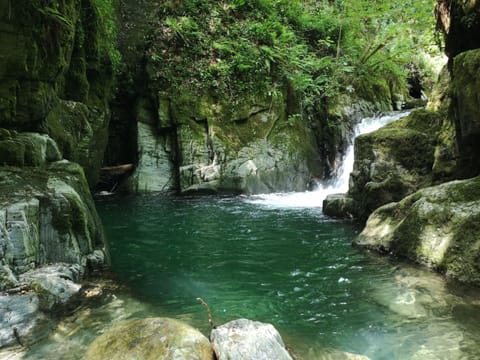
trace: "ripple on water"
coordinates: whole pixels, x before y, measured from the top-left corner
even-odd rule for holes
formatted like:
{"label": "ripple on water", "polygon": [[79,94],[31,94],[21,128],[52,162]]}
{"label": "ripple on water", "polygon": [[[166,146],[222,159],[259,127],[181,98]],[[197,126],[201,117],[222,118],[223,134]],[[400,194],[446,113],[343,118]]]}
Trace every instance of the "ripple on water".
{"label": "ripple on water", "polygon": [[116,294],[109,303],[79,312],[76,318],[66,319],[46,342],[33,346],[23,359],[65,359],[58,354],[74,354],[71,359],[78,359],[90,341],[117,319],[152,316],[170,316],[182,319],[208,333],[208,325],[205,310],[195,299],[200,296],[210,305],[216,323],[222,323],[241,316],[272,323],[278,328],[289,345],[304,359],[341,359],[345,354],[338,350],[369,356],[372,360],[409,359],[473,359],[479,356],[478,343],[480,336],[480,297],[478,291],[448,283],[434,274],[405,264],[392,263],[387,259],[354,249],[349,244],[358,231],[353,224],[329,220],[323,217],[319,209],[272,209],[237,198],[164,199],[140,197],[130,199],[123,204],[113,200],[101,200],[99,208],[110,243],[113,270],[132,289],[131,293]]}

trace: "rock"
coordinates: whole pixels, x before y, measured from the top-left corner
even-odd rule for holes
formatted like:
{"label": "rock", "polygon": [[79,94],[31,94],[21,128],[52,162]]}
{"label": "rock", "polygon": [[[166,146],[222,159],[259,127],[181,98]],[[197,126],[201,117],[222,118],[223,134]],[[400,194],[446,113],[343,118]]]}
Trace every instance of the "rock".
{"label": "rock", "polygon": [[325,215],[337,218],[352,218],[355,212],[353,199],[346,194],[333,194],[327,196],[323,202],[323,212]]}
{"label": "rock", "polygon": [[434,140],[441,123],[441,116],[437,113],[424,110],[416,110],[404,119],[394,122],[376,131],[357,137],[355,141],[355,157],[354,168],[351,174],[348,194],[354,200],[355,216],[365,220],[371,212],[380,206],[390,202],[397,201],[423,187],[430,185],[432,180],[432,167],[434,162],[435,144]]}
{"label": "rock", "polygon": [[436,15],[438,28],[444,31],[445,39],[445,51],[448,56],[452,58],[461,52],[480,47],[480,40],[477,35],[480,31],[480,4],[476,1],[446,0],[437,0]]}
{"label": "rock", "polygon": [[[105,246],[102,227],[96,211],[81,166],[68,162],[54,162],[44,169],[36,168],[25,169],[13,168],[0,168],[0,186],[2,190],[0,197],[0,251],[3,265],[7,265],[17,275],[32,269],[37,265],[58,262],[81,265],[83,267],[95,263],[94,258],[99,258],[99,252],[105,253]],[[91,257],[97,249],[95,257]]]}
{"label": "rock", "polygon": [[82,286],[77,283],[82,277],[84,271],[80,265],[55,264],[32,270],[19,276],[19,280],[23,283],[27,284],[31,289],[34,289],[40,301],[39,305],[41,310],[48,311],[60,305],[66,305],[80,290]]}
{"label": "rock", "polygon": [[158,135],[153,125],[138,122],[137,127],[137,137],[139,158],[137,167],[133,176],[134,182],[134,187],[137,192],[165,192],[172,191],[175,186],[175,172],[173,166],[173,161],[174,157],[172,153],[173,146],[170,142],[172,141],[171,137]]}
{"label": "rock", "polygon": [[393,253],[427,265],[448,276],[464,282],[480,285],[480,242],[478,238],[480,213],[480,177],[467,180],[455,181],[436,186],[423,189],[396,203],[392,203],[379,208],[369,217],[366,227],[355,242],[355,244]]}
{"label": "rock", "polygon": [[166,318],[148,318],[139,320],[132,320],[118,323],[95,340],[88,349],[83,359],[88,360],[104,359],[108,358],[129,360],[134,359],[145,359],[172,360],[176,359],[189,360],[213,360],[213,351],[207,338],[195,329],[177,320]]}
{"label": "rock", "polygon": [[218,327],[212,331],[211,336],[212,345],[218,360],[243,360],[247,359],[266,360],[276,359],[274,360],[292,359],[286,348],[284,343],[280,335],[272,325],[245,319],[238,319]]}
{"label": "rock", "polygon": [[459,166],[462,168],[462,177],[469,177],[477,175],[480,170],[480,161],[478,157],[478,144],[480,137],[480,99],[477,94],[480,88],[480,49],[463,52],[455,57],[453,63],[453,80],[452,84],[455,101],[452,105],[455,112],[455,119],[457,122],[457,142],[460,154],[460,162]]}
{"label": "rock", "polygon": [[26,346],[35,342],[46,336],[53,327],[53,322],[46,317],[44,313],[40,310],[40,302],[38,297],[33,294],[28,294],[24,295],[0,295],[0,348],[11,345],[19,345]]}
{"label": "rock", "polygon": [[49,113],[45,120],[47,129],[49,134],[58,144],[64,158],[70,161],[78,163],[83,167],[89,185],[93,187],[98,181],[104,153],[108,138],[108,126],[110,113],[108,109],[75,101],[59,100]]}

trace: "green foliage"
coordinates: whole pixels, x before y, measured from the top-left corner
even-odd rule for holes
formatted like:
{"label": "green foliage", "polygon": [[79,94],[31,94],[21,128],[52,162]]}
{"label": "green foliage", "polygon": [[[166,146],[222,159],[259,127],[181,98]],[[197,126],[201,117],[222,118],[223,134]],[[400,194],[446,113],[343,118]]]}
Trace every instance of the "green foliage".
{"label": "green foliage", "polygon": [[377,101],[379,93],[386,95],[406,88],[409,63],[423,64],[419,51],[433,43],[433,0],[407,1],[352,0],[348,1],[336,0],[228,0],[170,0],[160,3],[158,22],[155,33],[150,34],[148,56],[151,72],[159,88],[184,89],[196,93],[209,92],[212,96],[227,97],[233,103],[246,94],[263,94],[290,86],[300,95],[304,112],[316,112],[327,102],[341,93],[347,92],[368,100]]}
{"label": "green foliage", "polygon": [[96,8],[99,16],[100,26],[101,28],[100,33],[104,34],[105,38],[99,45],[101,46],[101,51],[111,60],[114,71],[118,71],[121,63],[121,55],[117,47],[118,29],[116,15],[117,14],[118,0],[93,0],[92,2]]}

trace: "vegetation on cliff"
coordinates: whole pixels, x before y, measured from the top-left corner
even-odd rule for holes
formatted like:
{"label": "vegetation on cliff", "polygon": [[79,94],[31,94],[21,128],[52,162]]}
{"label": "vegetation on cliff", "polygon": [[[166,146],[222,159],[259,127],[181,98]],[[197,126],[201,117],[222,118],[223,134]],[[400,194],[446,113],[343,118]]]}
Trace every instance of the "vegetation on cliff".
{"label": "vegetation on cliff", "polygon": [[359,98],[381,103],[393,93],[405,92],[407,79],[412,71],[430,72],[419,49],[428,49],[433,43],[432,1],[427,0],[410,2],[408,7],[404,2],[373,2],[364,0],[348,1],[306,1],[264,0],[248,1],[174,0],[162,2],[159,6],[155,29],[149,36],[148,59],[152,77],[156,80],[158,89],[181,89],[197,93],[205,93],[235,101],[242,95],[256,93],[262,94],[275,92],[287,86],[296,96],[301,98],[304,110],[312,109],[332,99],[339,93],[349,93]]}

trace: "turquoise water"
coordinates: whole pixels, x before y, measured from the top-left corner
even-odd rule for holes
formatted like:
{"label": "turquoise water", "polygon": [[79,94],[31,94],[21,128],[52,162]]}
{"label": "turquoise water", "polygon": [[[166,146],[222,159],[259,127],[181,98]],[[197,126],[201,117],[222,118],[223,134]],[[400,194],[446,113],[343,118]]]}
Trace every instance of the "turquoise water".
{"label": "turquoise water", "polygon": [[440,276],[416,267],[354,248],[350,245],[359,230],[353,223],[334,221],[323,216],[320,208],[280,207],[246,197],[222,198],[207,197],[191,198],[167,198],[153,196],[103,200],[97,204],[109,239],[113,270],[131,289],[138,304],[148,304],[148,310],[143,309],[140,316],[169,316],[181,318],[208,334],[208,325],[206,311],[195,299],[201,296],[210,306],[217,324],[241,317],[272,323],[278,328],[286,341],[299,357],[306,359],[328,358],[324,355],[328,351],[330,358],[343,358],[339,351],[362,354],[374,359],[473,359],[480,356],[480,347],[475,343],[480,337],[480,297],[478,291],[446,282]]}
{"label": "turquoise water", "polygon": [[313,199],[317,194],[300,194],[223,198],[208,197],[190,198],[168,198],[156,196],[100,199],[97,204],[109,240],[115,281],[105,280],[102,296],[93,302],[82,306],[61,321],[47,339],[28,348],[0,350],[0,358],[11,360],[81,360],[90,343],[117,321],[155,316],[176,317],[200,329],[207,336],[209,332],[207,312],[195,299],[200,296],[210,305],[216,325],[242,317],[274,324],[298,359],[311,360],[334,359],[366,359],[362,357],[353,357],[352,353],[375,360],[480,359],[480,290],[452,283],[429,271],[404,262],[354,248],[350,245],[359,230],[353,223],[337,221],[325,218]]}

